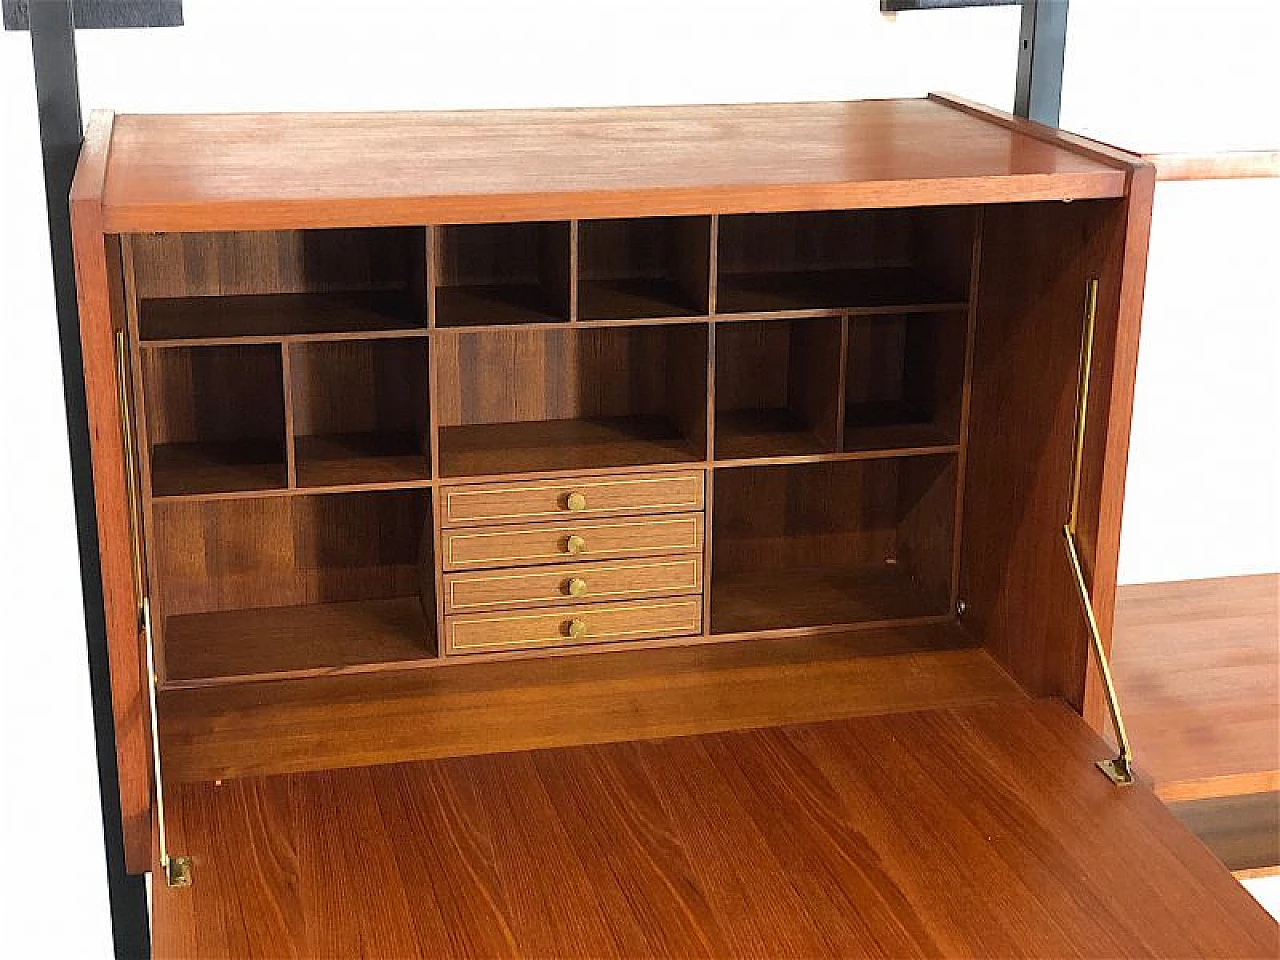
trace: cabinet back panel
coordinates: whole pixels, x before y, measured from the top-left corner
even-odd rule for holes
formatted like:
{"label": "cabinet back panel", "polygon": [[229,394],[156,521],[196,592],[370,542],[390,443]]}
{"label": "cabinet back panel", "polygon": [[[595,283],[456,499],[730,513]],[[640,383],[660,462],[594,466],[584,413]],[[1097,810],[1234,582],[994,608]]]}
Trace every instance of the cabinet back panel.
{"label": "cabinet back panel", "polygon": [[897,464],[890,460],[863,464],[808,464],[792,466],[724,469],[715,472],[713,554],[716,573],[827,566],[864,566],[882,563],[895,555],[897,516]]}
{"label": "cabinet back panel", "polygon": [[414,432],[425,436],[428,427],[427,352],[425,340],[345,341],[292,345],[290,358],[295,432],[300,435],[386,431]]}
{"label": "cabinet back panel", "polygon": [[429,579],[423,571],[430,562],[427,497],[421,490],[395,492],[156,503],[153,543],[156,577],[165,615],[351,600],[416,596]]}
{"label": "cabinet back panel", "polygon": [[755,214],[722,216],[719,221],[718,269],[723,273],[735,273],[900,265],[909,265],[911,246],[911,210],[869,210],[865,211],[825,211],[773,214]]}
{"label": "cabinet back panel", "polygon": [[137,234],[128,238],[132,249],[134,291],[140,299],[203,296],[317,292],[347,290],[408,289],[419,283],[425,267],[422,228],[368,228],[354,229]]}
{"label": "cabinet back panel", "polygon": [[251,345],[179,348],[142,351],[143,380],[147,407],[147,430],[152,444],[254,440],[283,440],[285,432],[282,359],[280,347]]}
{"label": "cabinet back panel", "polygon": [[957,438],[963,389],[966,327],[963,313],[949,313],[856,317],[850,319],[849,328],[846,397],[849,405],[866,405],[866,409],[900,406],[911,416],[934,424],[949,441]]}
{"label": "cabinet back panel", "polygon": [[622,416],[670,416],[688,430],[700,429],[698,436],[705,435],[706,331],[704,327],[674,327],[527,331],[489,331],[436,337],[432,347],[437,351],[439,422],[443,426]]}

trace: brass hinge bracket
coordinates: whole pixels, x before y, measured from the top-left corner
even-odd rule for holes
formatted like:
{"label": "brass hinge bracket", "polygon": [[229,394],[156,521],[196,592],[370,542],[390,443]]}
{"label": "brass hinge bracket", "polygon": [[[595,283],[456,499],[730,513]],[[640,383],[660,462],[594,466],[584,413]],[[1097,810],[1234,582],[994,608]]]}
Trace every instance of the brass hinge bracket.
{"label": "brass hinge bracket", "polygon": [[1086,622],[1093,651],[1103,683],[1105,698],[1118,746],[1118,756],[1096,762],[1097,767],[1116,785],[1129,785],[1135,782],[1131,748],[1122,716],[1106,649],[1102,638],[1080,556],[1077,538],[1077,526],[1083,465],[1083,458],[1096,318],[1099,281],[1095,277],[1088,282],[1080,357],[1068,517],[1063,529],[1065,545],[1075,584]]}
{"label": "brass hinge bracket", "polygon": [[157,707],[157,681],[151,615],[147,586],[137,481],[137,472],[132,413],[129,395],[129,357],[127,335],[121,330],[116,332],[117,383],[122,436],[132,564],[139,630],[145,651],[149,705],[150,728],[159,864],[168,887],[186,887],[192,884],[190,857],[172,857],[168,853]]}

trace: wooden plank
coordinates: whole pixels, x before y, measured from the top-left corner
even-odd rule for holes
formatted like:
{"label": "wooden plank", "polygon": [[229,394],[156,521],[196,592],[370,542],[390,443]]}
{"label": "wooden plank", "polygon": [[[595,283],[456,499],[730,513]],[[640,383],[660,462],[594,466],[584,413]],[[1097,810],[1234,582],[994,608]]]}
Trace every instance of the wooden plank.
{"label": "wooden plank", "polygon": [[1230,870],[1239,876],[1262,876],[1280,872],[1280,792],[1269,791],[1234,796],[1177,802],[1169,805],[1172,813],[1190,830],[1197,835]]}
{"label": "wooden plank", "polygon": [[129,872],[140,873],[149,869],[151,842],[151,764],[149,722],[139,630],[137,593],[130,550],[130,528],[116,364],[115,332],[125,323],[119,247],[109,247],[103,234],[101,202],[107,174],[114,118],[110,112],[96,111],[91,115],[71,192],[71,211],[86,395],[88,411],[104,607],[107,636],[126,865]]}
{"label": "wooden plank", "polygon": [[883,100],[864,102],[381,114],[328,114],[123,116],[117,120],[106,200],[106,228],[111,231],[210,230],[475,222],[957,204],[1118,196],[1125,190],[1124,172],[1102,158],[930,100]]}
{"label": "wooden plank", "polygon": [[1171,153],[1147,154],[1142,158],[1155,166],[1157,181],[1215,180],[1234,179],[1270,178],[1280,177],[1280,150],[1261,150],[1257,151],[1232,151],[1200,154],[1196,153]]}
{"label": "wooden plank", "polygon": [[160,706],[166,772],[177,781],[342,767],[582,743],[657,737],[1022,697],[1021,691],[971,640],[949,625],[840,633],[805,638],[650,649],[490,663],[445,664],[406,673],[358,675],[162,692]]}
{"label": "wooden plank", "polygon": [[1024,700],[966,708],[634,743],[621,743],[174,787],[169,790],[172,846],[195,860],[192,888],[154,888],[155,955],[192,958],[233,956],[784,957],[986,955],[1017,956],[1274,956],[1280,947],[1277,925],[1143,786],[1118,790],[1091,766],[1106,748],[1065,706]]}
{"label": "wooden plank", "polygon": [[1163,800],[1191,800],[1280,789],[1280,574],[1122,586],[1118,593],[1113,668],[1137,762]]}

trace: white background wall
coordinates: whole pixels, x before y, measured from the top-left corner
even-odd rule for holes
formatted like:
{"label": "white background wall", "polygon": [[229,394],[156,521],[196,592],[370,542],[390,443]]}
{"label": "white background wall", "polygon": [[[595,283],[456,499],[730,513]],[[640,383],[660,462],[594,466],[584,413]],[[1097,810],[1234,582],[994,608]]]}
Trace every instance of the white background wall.
{"label": "white background wall", "polygon": [[[1008,109],[1012,102],[1019,14],[1013,7],[880,16],[876,0],[613,0],[478,0],[265,2],[185,0],[186,27],[171,30],[82,32],[78,36],[83,107],[132,111],[331,110],[713,102],[909,96],[941,88]],[[13,889],[0,890],[0,949],[8,956],[107,956],[109,941],[77,566],[28,37],[4,32],[0,37],[0,330],[0,450],[0,598],[6,667],[0,674],[0,855]],[[1223,244],[1212,244],[1213,266],[1202,259],[1204,233],[1230,235],[1259,206],[1258,195],[1167,202],[1162,186],[1142,364],[1122,573],[1129,581],[1280,568],[1261,513],[1275,494],[1276,461],[1259,453],[1276,431],[1274,384],[1275,294],[1246,285],[1254,269]],[[1223,3],[1158,0],[1073,0],[1063,124],[1144,149],[1280,145],[1280,135],[1260,138],[1260,117],[1280,118],[1267,97],[1277,20],[1268,0]],[[1174,420],[1190,410],[1198,437],[1220,440],[1221,464],[1190,475]],[[1192,481],[1204,522],[1192,528],[1193,546],[1162,539],[1171,508],[1187,531],[1183,492]],[[1230,268],[1231,305],[1186,284],[1186,278]],[[1206,326],[1218,332],[1209,348],[1185,345]],[[1264,257],[1275,241],[1259,231],[1249,256]],[[1168,239],[1191,223],[1190,241]],[[1203,499],[1216,486],[1230,495]]]}

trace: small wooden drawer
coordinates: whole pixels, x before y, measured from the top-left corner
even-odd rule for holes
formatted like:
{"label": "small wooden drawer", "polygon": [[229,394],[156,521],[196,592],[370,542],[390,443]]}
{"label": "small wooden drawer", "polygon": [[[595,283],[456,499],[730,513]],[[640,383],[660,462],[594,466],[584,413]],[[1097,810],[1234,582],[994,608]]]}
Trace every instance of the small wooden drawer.
{"label": "small wooden drawer", "polygon": [[657,556],[701,551],[703,540],[703,514],[695,513],[598,522],[581,521],[500,527],[451,529],[442,532],[443,568],[448,571]]}
{"label": "small wooden drawer", "polygon": [[449,614],[590,602],[611,602],[687,594],[700,594],[702,590],[702,555],[692,555],[599,563],[570,564],[515,570],[447,574],[444,579],[445,612]]}
{"label": "small wooden drawer", "polygon": [[555,610],[542,609],[498,614],[471,614],[446,618],[445,643],[447,654],[462,654],[626,641],[699,634],[702,628],[702,601],[699,596],[609,604],[583,604]]}
{"label": "small wooden drawer", "polygon": [[578,478],[522,482],[473,484],[443,487],[441,491],[443,526],[472,525],[544,520],[561,517],[595,517],[699,511],[704,507],[704,473],[700,470],[672,473]]}

